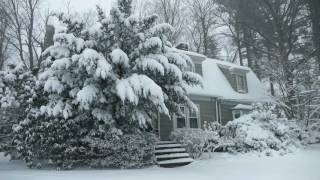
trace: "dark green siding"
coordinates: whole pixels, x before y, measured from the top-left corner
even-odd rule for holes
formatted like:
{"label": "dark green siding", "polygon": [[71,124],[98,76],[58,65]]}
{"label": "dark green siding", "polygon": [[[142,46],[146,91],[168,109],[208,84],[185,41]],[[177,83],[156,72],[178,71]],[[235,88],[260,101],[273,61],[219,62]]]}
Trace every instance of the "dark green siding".
{"label": "dark green siding", "polygon": [[160,117],[160,139],[163,140],[169,140],[169,137],[171,133],[173,130],[173,120],[171,120],[168,116],[161,114]]}
{"label": "dark green siding", "polygon": [[221,123],[224,125],[229,121],[233,120],[232,109],[235,105],[236,107],[236,104],[223,104],[223,103],[220,105],[221,109]]}
{"label": "dark green siding", "polygon": [[[204,121],[211,122],[217,121],[216,120],[216,104],[215,100],[209,101],[196,100],[192,100],[195,104],[199,104],[200,108],[200,120],[201,128],[203,128]],[[164,115],[160,115],[160,139],[163,140],[168,140],[173,130],[173,122],[175,121],[168,119],[170,118]]]}
{"label": "dark green siding", "polygon": [[211,122],[217,121],[216,120],[216,101],[206,101],[192,100],[195,104],[199,104],[200,106],[200,112],[201,128],[203,128],[204,121]]}

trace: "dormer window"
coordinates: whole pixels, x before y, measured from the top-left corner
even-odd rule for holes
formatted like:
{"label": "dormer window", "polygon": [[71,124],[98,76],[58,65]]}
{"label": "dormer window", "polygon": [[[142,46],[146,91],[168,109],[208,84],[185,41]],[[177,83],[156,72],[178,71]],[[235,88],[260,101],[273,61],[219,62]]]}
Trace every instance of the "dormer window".
{"label": "dormer window", "polygon": [[246,93],[247,91],[246,75],[244,74],[239,75],[241,74],[239,74],[234,75],[236,76],[237,91],[241,93]]}
{"label": "dormer window", "polygon": [[194,72],[202,76],[203,74],[202,68],[202,64],[196,63],[195,62],[195,66],[194,70],[195,68]]}

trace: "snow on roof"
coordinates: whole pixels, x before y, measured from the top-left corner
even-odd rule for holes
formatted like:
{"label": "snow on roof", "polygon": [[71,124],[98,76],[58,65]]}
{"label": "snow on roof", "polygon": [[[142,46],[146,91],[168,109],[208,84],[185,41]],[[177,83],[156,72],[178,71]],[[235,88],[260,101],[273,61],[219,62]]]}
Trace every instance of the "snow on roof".
{"label": "snow on roof", "polygon": [[[223,99],[234,101],[253,102],[267,102],[272,101],[272,97],[268,95],[266,89],[257,77],[250,68],[231,63],[214,59],[207,58],[206,60],[202,62],[203,74],[203,88],[199,87],[188,87],[188,93],[191,95],[197,95],[204,96],[217,97]],[[219,66],[226,66],[230,69],[238,69],[246,71],[248,88],[248,93],[240,93],[234,90],[229,82],[225,76],[220,69]]]}
{"label": "snow on roof", "polygon": [[175,52],[176,51],[187,55],[189,55],[198,57],[205,58],[207,57],[205,55],[190,51],[180,50],[182,49],[173,48]]}
{"label": "snow on roof", "polygon": [[250,105],[239,104],[237,105],[231,109],[235,110],[252,110],[252,106]]}

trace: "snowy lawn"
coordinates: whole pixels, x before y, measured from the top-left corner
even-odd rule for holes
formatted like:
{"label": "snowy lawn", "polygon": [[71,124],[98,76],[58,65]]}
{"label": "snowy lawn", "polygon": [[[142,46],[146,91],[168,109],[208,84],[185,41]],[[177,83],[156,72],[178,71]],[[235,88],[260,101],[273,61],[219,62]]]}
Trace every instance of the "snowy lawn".
{"label": "snowy lawn", "polygon": [[172,179],[177,180],[181,179],[186,180],[216,180],[302,180],[320,180],[320,143],[309,147],[298,152],[284,156],[264,157],[258,157],[255,155],[232,155],[224,153],[218,153],[214,154],[212,159],[197,161],[187,166],[178,168],[168,169],[156,167],[152,167],[144,169],[126,170],[78,170],[64,171],[27,169],[21,162],[17,161],[9,162],[7,158],[4,158],[2,154],[0,156],[0,180],[106,180],[115,179],[120,180],[124,179],[137,180],[168,180]]}

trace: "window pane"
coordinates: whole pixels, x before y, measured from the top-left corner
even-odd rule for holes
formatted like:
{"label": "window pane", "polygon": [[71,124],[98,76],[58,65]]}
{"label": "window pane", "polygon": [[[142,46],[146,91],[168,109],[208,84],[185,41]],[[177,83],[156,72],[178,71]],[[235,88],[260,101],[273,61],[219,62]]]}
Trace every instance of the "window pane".
{"label": "window pane", "polygon": [[190,117],[197,117],[197,115],[196,111],[195,111],[191,109],[190,110]]}
{"label": "window pane", "polygon": [[190,118],[190,128],[198,128],[198,119],[196,118]]}
{"label": "window pane", "polygon": [[183,117],[178,117],[177,120],[177,128],[185,128],[186,127],[185,118]]}
{"label": "window pane", "polygon": [[240,113],[235,113],[235,119],[239,118],[241,115]]}

